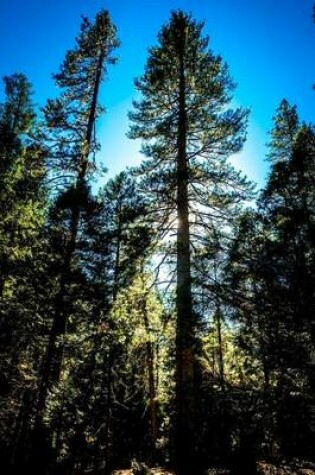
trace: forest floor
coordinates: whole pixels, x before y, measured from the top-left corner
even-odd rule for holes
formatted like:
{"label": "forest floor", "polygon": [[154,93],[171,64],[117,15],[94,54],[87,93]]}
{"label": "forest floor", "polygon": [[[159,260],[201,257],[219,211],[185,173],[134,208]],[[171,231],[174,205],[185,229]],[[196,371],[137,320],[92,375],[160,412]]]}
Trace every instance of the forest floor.
{"label": "forest floor", "polygon": [[[154,468],[150,469],[150,475],[175,475],[171,472],[163,470],[165,469],[160,468]],[[112,475],[133,475],[133,474],[132,470],[115,470]]]}
{"label": "forest floor", "polygon": [[302,461],[295,461],[290,463],[288,462],[283,462],[276,466],[272,464],[265,462],[259,462],[257,465],[259,475],[315,475],[315,464],[310,462]]}
{"label": "forest floor", "polygon": [[[315,464],[303,462],[301,463],[286,463],[284,462],[278,465],[277,466],[266,462],[259,462],[257,465],[257,474],[260,475],[315,475]],[[210,469],[207,471],[207,475],[234,475],[231,471],[227,469]],[[149,470],[148,474],[153,475],[174,475],[174,473],[165,470],[161,468],[153,468]],[[112,475],[133,475],[132,470],[115,470]]]}

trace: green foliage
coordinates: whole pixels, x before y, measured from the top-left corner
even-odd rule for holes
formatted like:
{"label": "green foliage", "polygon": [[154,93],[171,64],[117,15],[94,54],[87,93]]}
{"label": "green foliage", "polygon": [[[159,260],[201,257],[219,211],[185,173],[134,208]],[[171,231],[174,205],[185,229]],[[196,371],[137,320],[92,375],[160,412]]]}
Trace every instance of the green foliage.
{"label": "green foliage", "polygon": [[61,93],[57,99],[49,100],[44,108],[45,130],[45,138],[48,142],[49,148],[49,162],[50,173],[58,177],[63,176],[68,183],[70,178],[75,179],[79,173],[89,176],[95,171],[95,154],[99,148],[95,133],[95,121],[105,109],[100,106],[98,96],[101,83],[106,79],[108,66],[116,62],[113,52],[119,45],[116,35],[116,28],[112,23],[108,12],[102,9],[97,15],[93,23],[86,17],[82,18],[80,33],[76,39],[75,47],[68,51],[59,73],[54,75],[57,86],[61,89]]}
{"label": "green foliage", "polygon": [[[186,219],[189,213],[189,249],[191,265],[191,279],[197,307],[199,299],[198,294],[204,291],[204,281],[213,276],[214,258],[210,250],[213,246],[226,247],[226,235],[231,229],[233,218],[237,216],[242,201],[251,196],[252,186],[229,164],[228,157],[241,149],[245,136],[245,130],[248,111],[241,109],[232,110],[228,108],[234,86],[225,63],[208,48],[210,38],[202,36],[203,23],[199,24],[182,11],[172,12],[170,22],[164,26],[158,36],[158,45],[150,49],[145,74],[136,81],[136,87],[142,94],[141,100],[134,102],[134,111],[129,114],[132,121],[130,137],[143,139],[143,153],[147,158],[137,171],[142,180],[141,185],[147,198],[150,212],[146,220],[153,228],[160,243],[159,253],[166,251],[172,256],[162,262],[170,263],[174,254],[179,266],[180,230],[184,220],[179,211],[183,205],[184,187],[187,198]],[[179,115],[181,96],[184,100],[183,119],[185,125],[183,161],[186,168],[185,177],[179,163],[181,128]],[[181,55],[186,83],[180,87]],[[208,292],[207,298],[213,299],[213,294]],[[174,250],[174,235],[178,248]]]}
{"label": "green foliage", "polygon": [[209,49],[209,38],[203,35],[203,25],[182,11],[175,11],[158,35],[158,44],[150,49],[144,75],[135,81],[141,97],[134,104],[130,136],[142,139],[145,159],[140,167],[120,173],[95,194],[92,186],[99,143],[95,133],[97,120],[104,111],[98,100],[102,80],[106,79],[108,66],[117,62],[113,54],[119,42],[107,11],[100,11],[93,22],[83,17],[75,47],[67,53],[59,73],[53,76],[62,93],[55,99],[48,101],[39,123],[31,99],[31,86],[22,73],[4,78],[5,99],[0,105],[0,435],[1,467],[4,473],[25,472],[44,474],[111,473],[113,468],[131,465],[141,470],[148,464],[171,462],[180,446],[183,450],[176,461],[179,475],[198,474],[207,465],[230,462],[240,473],[254,473],[255,460],[261,458],[312,457],[315,440],[315,307],[314,126],[300,122],[296,108],[283,99],[276,112],[269,147],[270,175],[254,209],[242,210],[242,202],[253,198],[252,185],[230,165],[229,157],[240,150],[244,141],[248,110],[229,108],[235,86],[223,60]]}
{"label": "green foliage", "polygon": [[[176,200],[176,155],[178,151],[178,134],[179,120],[178,116],[180,95],[179,77],[180,59],[178,40],[179,30],[183,28],[185,84],[183,93],[185,97],[186,135],[185,153],[187,157],[188,169],[189,193],[192,213],[197,213],[196,204],[221,208],[223,203],[228,204],[243,198],[246,188],[245,183],[226,161],[227,156],[240,150],[243,142],[247,114],[246,110],[238,109],[234,111],[227,108],[234,85],[229,75],[226,65],[219,56],[215,56],[208,48],[209,39],[202,36],[202,24],[198,24],[187,14],[180,12],[173,12],[170,22],[162,28],[158,38],[159,44],[151,49],[144,76],[136,80],[136,87],[142,94],[143,98],[139,101],[134,102],[134,111],[129,114],[133,123],[130,133],[131,138],[142,138],[144,142],[143,151],[148,158],[139,171],[144,174],[144,184],[151,195],[160,222],[162,211],[165,222],[171,219]],[[236,184],[233,199],[230,190],[226,189],[227,176]]]}
{"label": "green foliage", "polygon": [[[314,251],[313,228],[314,219],[313,192],[314,167],[313,163],[314,133],[312,126],[300,125],[295,108],[283,101],[278,110],[272,135],[269,157],[272,161],[271,173],[267,184],[261,195],[258,211],[245,214],[240,221],[238,237],[232,250],[229,268],[231,285],[235,291],[233,313],[240,326],[238,340],[249,361],[251,371],[256,367],[256,378],[249,381],[251,386],[262,393],[262,413],[265,442],[268,451],[276,440],[279,453],[288,455],[293,452],[308,456],[314,435],[314,424],[305,422],[314,411],[313,366],[314,343],[313,334],[313,316],[311,310],[314,306]],[[292,435],[288,427],[295,427],[300,437]]]}
{"label": "green foliage", "polygon": [[[202,35],[203,24],[195,21],[190,15],[180,11],[175,11],[167,24],[163,26],[158,36],[158,45],[150,49],[144,75],[134,83],[141,94],[140,100],[134,102],[134,110],[129,114],[132,122],[130,137],[143,139],[142,151],[147,158],[138,171],[149,202],[150,219],[156,231],[157,240],[171,241],[174,235],[176,247],[168,246],[176,260],[176,367],[175,454],[177,469],[180,474],[199,473],[202,463],[198,433],[199,356],[201,352],[197,334],[205,320],[198,312],[200,292],[209,301],[214,299],[213,292],[205,291],[213,268],[209,258],[205,263],[202,258],[214,242],[220,228],[230,228],[231,218],[237,214],[240,203],[249,196],[251,187],[245,178],[233,168],[228,160],[229,156],[241,150],[244,141],[248,111],[241,108],[234,110],[229,108],[234,86],[225,63],[208,48],[209,38]],[[213,313],[213,306],[209,303],[209,311]],[[223,375],[223,363],[221,358],[221,372]],[[230,223],[226,222],[229,215]]]}
{"label": "green foliage", "polygon": [[45,215],[44,160],[44,148],[38,145],[35,127],[35,114],[31,99],[31,86],[23,74],[16,74],[4,78],[5,90],[5,101],[0,106],[0,208],[1,215],[0,232],[0,329],[1,333],[0,350],[1,358],[0,369],[1,377],[0,402],[1,428],[0,447],[5,450],[7,458],[20,456],[20,438],[29,436],[29,422],[32,415],[32,403],[35,397],[38,372],[38,359],[37,337],[40,331],[41,297],[37,293],[40,288],[38,278],[41,273],[42,257],[40,249],[44,250],[43,232]]}

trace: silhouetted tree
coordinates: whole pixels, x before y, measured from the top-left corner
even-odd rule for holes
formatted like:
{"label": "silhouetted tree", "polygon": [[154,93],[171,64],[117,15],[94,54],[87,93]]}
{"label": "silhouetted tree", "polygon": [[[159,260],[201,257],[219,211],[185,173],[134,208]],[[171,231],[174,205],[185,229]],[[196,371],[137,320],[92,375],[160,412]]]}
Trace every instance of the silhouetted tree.
{"label": "silhouetted tree", "polygon": [[90,200],[88,182],[94,168],[94,156],[98,147],[95,135],[96,119],[102,111],[98,100],[101,83],[105,76],[108,64],[116,62],[111,53],[117,46],[116,31],[106,10],[96,14],[95,22],[91,23],[85,16],[82,21],[81,29],[74,49],[68,52],[59,74],[54,75],[57,84],[63,91],[57,100],[49,100],[44,110],[46,129],[45,140],[49,147],[49,163],[51,174],[67,175],[68,179],[64,183],[64,190],[57,196],[55,204],[56,212],[59,213],[63,229],[63,247],[60,251],[59,287],[55,294],[55,298],[52,322],[46,353],[43,364],[38,400],[38,413],[35,425],[35,434],[40,431],[48,393],[53,383],[59,381],[63,357],[63,344],[60,338],[65,335],[68,318],[69,301],[68,297],[75,270],[75,256],[81,223],[82,210],[87,208]]}
{"label": "silhouetted tree", "polygon": [[197,23],[188,15],[180,11],[172,12],[170,22],[164,26],[158,36],[159,45],[151,48],[144,76],[135,82],[144,99],[134,103],[135,111],[129,115],[133,123],[130,136],[143,139],[145,143],[143,150],[148,159],[141,170],[145,175],[145,184],[153,199],[159,226],[162,230],[176,228],[176,309],[177,313],[176,374],[176,461],[178,473],[196,473],[199,461],[197,443],[198,438],[197,415],[198,398],[197,329],[196,313],[193,308],[191,255],[193,239],[199,232],[207,217],[213,215],[219,222],[223,208],[230,208],[245,195],[246,183],[227,161],[229,155],[240,150],[244,139],[244,130],[247,112],[241,109],[233,110],[227,108],[234,85],[221,58],[208,50],[208,38],[202,36],[203,23]]}

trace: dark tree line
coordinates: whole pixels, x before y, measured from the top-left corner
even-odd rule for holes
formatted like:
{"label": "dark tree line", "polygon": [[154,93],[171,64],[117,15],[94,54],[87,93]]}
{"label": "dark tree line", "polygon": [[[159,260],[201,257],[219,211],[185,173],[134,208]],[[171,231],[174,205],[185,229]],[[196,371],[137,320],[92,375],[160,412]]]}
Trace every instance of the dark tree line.
{"label": "dark tree line", "polygon": [[99,149],[96,122],[105,109],[99,101],[101,87],[116,59],[113,52],[120,45],[108,12],[100,11],[93,22],[84,17],[74,48],[67,52],[59,73],[53,76],[61,92],[39,112],[34,109],[31,86],[23,73],[4,78],[4,100],[0,107],[0,446],[3,474],[26,470],[40,474],[110,474],[113,469],[147,464],[173,467],[178,475],[199,475],[215,465],[229,467],[237,473],[256,473],[257,461],[291,459],[314,461],[315,433],[315,154],[315,127],[300,120],[296,108],[283,99],[274,117],[269,146],[270,174],[255,203],[254,185],[231,165],[230,157],[241,150],[245,139],[248,110],[230,108],[234,85],[224,60],[209,49],[209,38],[203,35],[203,25],[182,11],[175,11],[159,33],[157,46],[151,47],[143,76],[134,81],[141,96],[130,113],[130,138],[141,138],[144,161],[140,167],[127,169],[97,190],[92,185],[99,175],[95,157]]}

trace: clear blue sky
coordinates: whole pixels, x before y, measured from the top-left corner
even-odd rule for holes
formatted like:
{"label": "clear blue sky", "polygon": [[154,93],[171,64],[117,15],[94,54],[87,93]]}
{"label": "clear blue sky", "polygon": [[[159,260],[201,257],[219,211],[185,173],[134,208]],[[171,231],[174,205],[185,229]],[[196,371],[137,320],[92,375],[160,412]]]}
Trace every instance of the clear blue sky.
{"label": "clear blue sky", "polygon": [[102,161],[108,168],[111,175],[130,165],[135,165],[139,160],[139,143],[128,140],[125,136],[128,126],[127,112],[135,95],[133,84],[134,77],[142,74],[148,48],[156,43],[156,36],[162,24],[167,21],[171,10],[179,8],[191,12],[197,20],[206,20],[205,33],[210,34],[212,50],[223,57],[228,63],[232,77],[238,84],[235,94],[235,104],[251,108],[251,115],[247,142],[242,153],[235,159],[236,166],[245,170],[246,174],[260,185],[264,182],[268,166],[264,160],[271,120],[280,101],[284,97],[297,106],[301,118],[307,122],[315,121],[315,92],[311,89],[315,80],[315,25],[312,20],[312,0],[89,0],[1,0],[0,32],[1,48],[0,76],[8,75],[14,72],[24,72],[33,85],[35,103],[43,105],[48,97],[54,96],[57,92],[52,81],[52,73],[57,72],[66,51],[74,46],[74,38],[78,32],[81,14],[93,17],[100,8],[108,9],[117,28],[122,45],[118,52],[121,62],[110,70],[109,78],[102,90],[102,101],[107,108],[107,116],[99,123],[99,134],[102,144]]}

